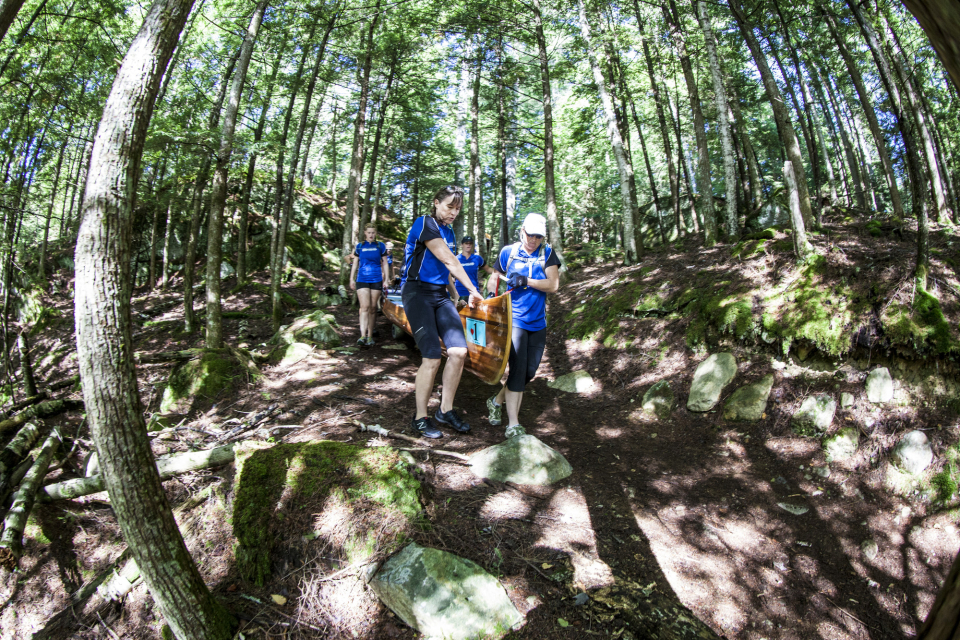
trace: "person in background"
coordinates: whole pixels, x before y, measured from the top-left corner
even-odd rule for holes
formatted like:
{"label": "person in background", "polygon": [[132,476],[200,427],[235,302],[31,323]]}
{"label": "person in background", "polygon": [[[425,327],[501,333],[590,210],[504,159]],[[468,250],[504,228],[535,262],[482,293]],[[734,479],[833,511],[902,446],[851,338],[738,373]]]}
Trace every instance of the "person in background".
{"label": "person in background", "polygon": [[456,238],[450,226],[459,214],[463,200],[463,191],[461,187],[445,186],[435,194],[431,215],[416,218],[407,236],[402,273],[402,299],[404,311],[422,358],[415,380],[416,413],[412,422],[413,428],[427,438],[439,438],[444,434],[432,425],[428,412],[428,404],[441,359],[441,338],[447,352],[447,363],[443,371],[441,403],[435,415],[436,420],[462,433],[469,432],[470,426],[459,417],[452,406],[467,354],[467,345],[462,322],[452,298],[457,292],[451,283],[451,275],[469,291],[468,305],[472,308],[482,301],[482,296],[455,256]]}
{"label": "person in background", "polygon": [[385,286],[389,286],[392,281],[394,276],[393,271],[393,257],[392,253],[394,249],[394,243],[389,241],[385,244],[387,252],[387,265],[386,278],[384,282]]}
{"label": "person in background", "polygon": [[[463,268],[476,288],[480,289],[479,280],[479,270],[482,269],[489,274],[494,274],[493,269],[487,265],[485,259],[480,255],[474,253],[474,241],[472,237],[468,236],[464,236],[461,241],[461,252],[457,257]],[[466,305],[469,293],[466,288],[458,282],[451,275],[451,283],[455,286],[459,299],[457,305],[459,309]]]}
{"label": "person in background", "polygon": [[[508,361],[509,371],[506,383],[497,394],[486,401],[491,425],[501,425],[502,406],[507,406],[508,425],[505,431],[507,438],[523,435],[525,431],[519,422],[518,415],[525,387],[535,376],[544,353],[546,337],[546,296],[558,290],[560,259],[545,240],[547,222],[541,214],[531,213],[526,216],[520,230],[520,241],[501,250],[494,268],[502,275],[511,291],[512,311],[512,342]],[[490,278],[487,285],[489,291],[496,294],[498,278]]]}
{"label": "person in background", "polygon": [[372,334],[375,327],[377,303],[381,294],[387,273],[387,249],[383,242],[376,242],[376,228],[371,223],[364,228],[365,240],[357,245],[354,251],[350,279],[350,288],[357,292],[360,305],[359,319],[360,331],[359,346],[369,346],[375,344]]}

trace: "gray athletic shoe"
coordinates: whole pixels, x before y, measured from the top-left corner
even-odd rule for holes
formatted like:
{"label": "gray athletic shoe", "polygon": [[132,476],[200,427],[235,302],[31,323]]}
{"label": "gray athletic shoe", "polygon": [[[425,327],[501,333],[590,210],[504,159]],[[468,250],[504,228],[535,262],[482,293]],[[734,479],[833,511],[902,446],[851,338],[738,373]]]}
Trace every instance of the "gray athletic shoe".
{"label": "gray athletic shoe", "polygon": [[487,400],[486,404],[489,413],[488,420],[491,425],[497,426],[501,424],[501,419],[502,405],[496,403],[496,395]]}
{"label": "gray athletic shoe", "polygon": [[516,425],[508,426],[505,431],[505,437],[508,439],[523,435],[527,435],[525,429],[521,425],[517,424]]}

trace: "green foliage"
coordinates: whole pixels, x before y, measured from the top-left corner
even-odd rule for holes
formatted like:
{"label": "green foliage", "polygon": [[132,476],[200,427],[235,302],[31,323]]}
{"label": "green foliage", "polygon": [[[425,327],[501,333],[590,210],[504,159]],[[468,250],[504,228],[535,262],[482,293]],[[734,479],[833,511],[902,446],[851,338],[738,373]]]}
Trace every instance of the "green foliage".
{"label": "green foliage", "polygon": [[[236,550],[237,564],[242,576],[260,586],[270,577],[270,556],[275,543],[286,535],[310,538],[325,537],[334,544],[350,563],[362,562],[375,553],[391,553],[404,543],[406,531],[420,519],[419,484],[404,467],[395,450],[385,447],[364,448],[335,442],[321,441],[277,445],[271,448],[257,448],[253,445],[246,445],[237,451],[237,483],[232,522],[238,545]],[[290,531],[287,523],[299,521],[305,509],[323,519],[325,515],[333,518],[317,531],[300,530]]]}
{"label": "green foliage", "polygon": [[940,355],[952,354],[960,352],[960,343],[945,318],[937,298],[929,292],[918,287],[914,294],[912,305],[900,303],[892,303],[886,307],[881,317],[884,324],[886,336],[895,344],[906,345],[920,353],[932,353]]}
{"label": "green foliage", "polygon": [[960,454],[960,444],[956,444],[946,450],[945,454],[946,462],[943,470],[933,476],[930,481],[938,500],[947,503],[955,499],[958,493],[958,485],[960,485]]}
{"label": "green foliage", "polygon": [[160,406],[161,413],[174,412],[192,405],[199,398],[213,398],[224,389],[232,384],[238,373],[237,361],[228,349],[220,350],[203,350],[198,358],[178,365],[171,373]]}

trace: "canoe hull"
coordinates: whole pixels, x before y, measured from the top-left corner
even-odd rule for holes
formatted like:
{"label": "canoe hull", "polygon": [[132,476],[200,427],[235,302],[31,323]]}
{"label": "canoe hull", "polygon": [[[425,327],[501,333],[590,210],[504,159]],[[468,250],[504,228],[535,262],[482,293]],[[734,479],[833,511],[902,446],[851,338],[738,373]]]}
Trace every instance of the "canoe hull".
{"label": "canoe hull", "polygon": [[[512,310],[511,295],[507,294],[485,300],[474,309],[465,307],[459,311],[467,340],[467,355],[464,367],[489,385],[500,383],[507,364],[511,344],[512,330]],[[390,295],[383,300],[382,309],[385,316],[395,325],[412,335],[412,331],[410,325],[398,296]]]}

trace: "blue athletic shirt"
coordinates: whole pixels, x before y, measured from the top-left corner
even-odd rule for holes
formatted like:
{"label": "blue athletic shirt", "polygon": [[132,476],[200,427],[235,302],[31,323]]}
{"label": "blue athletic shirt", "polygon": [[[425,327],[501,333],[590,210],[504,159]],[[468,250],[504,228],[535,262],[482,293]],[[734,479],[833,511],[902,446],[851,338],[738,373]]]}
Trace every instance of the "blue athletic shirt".
{"label": "blue athletic shirt", "polygon": [[[515,274],[524,275],[531,279],[546,279],[546,268],[553,265],[560,266],[560,261],[556,254],[548,244],[543,243],[532,256],[522,249],[522,243],[505,246],[500,252],[496,266],[499,271],[509,277]],[[530,331],[538,331],[547,327],[545,310],[547,294],[531,287],[514,288],[511,293],[513,322],[514,326]]]}
{"label": "blue athletic shirt", "polygon": [[456,249],[456,237],[451,227],[447,225],[441,225],[431,216],[422,216],[415,221],[408,234],[405,247],[404,265],[402,271],[402,285],[411,280],[438,285],[448,285],[450,273],[446,266],[427,249],[426,243],[431,240],[439,238],[445,242],[453,254]]}
{"label": "blue athletic shirt", "polygon": [[356,246],[354,255],[359,257],[359,263],[356,281],[360,283],[374,283],[383,281],[383,272],[381,264],[382,257],[387,254],[386,245],[381,242],[372,243],[364,241]]}
{"label": "blue athletic shirt", "polygon": [[[479,289],[479,281],[478,279],[479,271],[486,263],[483,257],[474,252],[468,259],[462,252],[457,257],[458,261],[462,264],[465,271],[474,285]],[[470,292],[458,281],[455,282],[457,291],[460,296],[468,296]]]}

